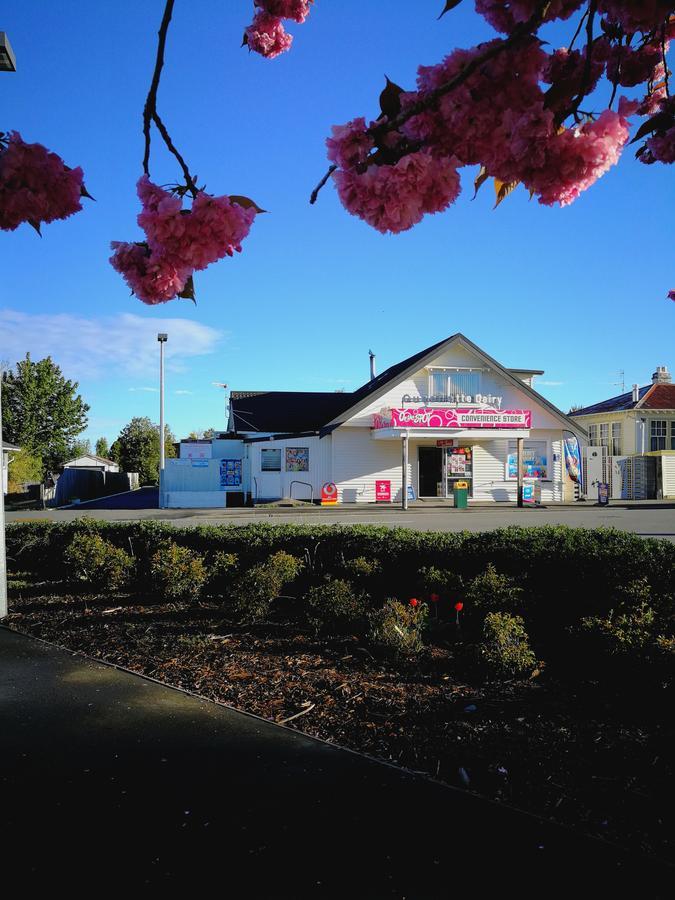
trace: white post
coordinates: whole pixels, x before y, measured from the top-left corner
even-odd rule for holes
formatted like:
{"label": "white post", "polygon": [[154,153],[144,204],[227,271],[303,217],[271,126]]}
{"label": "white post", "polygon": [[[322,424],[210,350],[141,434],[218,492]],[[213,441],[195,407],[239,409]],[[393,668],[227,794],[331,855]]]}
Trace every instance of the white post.
{"label": "white post", "polygon": [[156,337],[160,344],[160,422],[159,426],[160,430],[160,454],[159,477],[159,508],[164,508],[164,481],[165,459],[165,437],[164,414],[164,344],[167,340],[167,334],[161,333]]}
{"label": "white post", "polygon": [[404,433],[402,437],[402,510],[408,510],[408,434]]}
{"label": "white post", "polygon": [[524,507],[523,494],[523,488],[524,484],[523,473],[524,445],[524,438],[517,438],[517,507]]}
{"label": "white post", "polygon": [[0,367],[0,619],[4,618],[8,613],[7,586],[5,536],[4,491],[4,446],[2,440],[2,370]]}

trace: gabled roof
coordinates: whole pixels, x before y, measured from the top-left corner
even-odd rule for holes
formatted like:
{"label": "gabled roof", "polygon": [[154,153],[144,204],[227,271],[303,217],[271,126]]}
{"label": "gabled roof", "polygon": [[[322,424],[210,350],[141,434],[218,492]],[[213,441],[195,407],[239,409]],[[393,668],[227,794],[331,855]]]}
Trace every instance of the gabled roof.
{"label": "gabled roof", "polygon": [[639,408],[648,409],[666,409],[670,410],[675,409],[675,384],[665,383],[656,383],[650,387],[637,405]]}
{"label": "gabled roof", "polygon": [[522,381],[515,374],[543,374],[540,370],[506,369],[462,334],[457,333],[424,349],[385,370],[353,392],[278,392],[232,391],[230,395],[232,418],[230,425],[236,432],[283,434],[315,432],[327,434],[365,408],[393,384],[413,374],[436,357],[440,351],[458,341],[507,381],[544,407],[573,431],[583,430],[550,402]]}
{"label": "gabled roof", "polygon": [[577,410],[569,414],[575,417],[603,413],[626,411],[635,408],[650,390],[654,385],[650,385],[639,388],[639,398],[637,404],[632,398],[632,392],[627,392],[617,396]]}
{"label": "gabled roof", "polygon": [[[456,343],[461,344],[514,387],[521,391],[546,409],[575,433],[583,429],[544,397],[513,374],[514,372],[525,373],[525,369],[506,369],[465,336],[461,333],[457,333],[391,368],[350,396],[356,401],[326,425],[324,433],[329,432],[357,414],[369,405],[378,393],[384,393],[384,389],[392,382],[404,379],[429,363],[441,351]],[[372,387],[372,389],[358,396],[364,389]],[[379,379],[384,379],[377,385]],[[534,374],[536,370],[529,370]]]}
{"label": "gabled roof", "polygon": [[105,458],[90,453],[86,453],[70,460],[63,464],[65,467],[78,460],[83,459],[92,459],[104,464],[111,465],[119,465],[115,461]]}

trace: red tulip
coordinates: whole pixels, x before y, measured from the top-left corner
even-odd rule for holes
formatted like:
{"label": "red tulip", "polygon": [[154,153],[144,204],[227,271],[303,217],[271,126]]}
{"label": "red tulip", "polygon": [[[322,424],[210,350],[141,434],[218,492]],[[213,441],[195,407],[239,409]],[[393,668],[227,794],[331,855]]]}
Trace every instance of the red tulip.
{"label": "red tulip", "polygon": [[411,600],[410,598],[409,604],[414,608],[418,606],[418,600],[414,598],[412,598]]}
{"label": "red tulip", "polygon": [[454,606],[455,610],[458,612],[462,611],[464,605],[463,602],[456,602]]}
{"label": "red tulip", "polygon": [[435,593],[431,593],[430,596],[430,600],[435,603],[439,601],[441,596]]}

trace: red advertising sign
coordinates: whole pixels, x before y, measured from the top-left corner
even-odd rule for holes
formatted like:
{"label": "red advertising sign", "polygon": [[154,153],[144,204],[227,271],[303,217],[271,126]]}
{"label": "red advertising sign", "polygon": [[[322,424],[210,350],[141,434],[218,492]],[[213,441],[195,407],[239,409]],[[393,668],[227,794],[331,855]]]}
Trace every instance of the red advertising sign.
{"label": "red advertising sign", "polygon": [[436,441],[436,447],[453,447],[455,442],[454,439],[441,439]]}
{"label": "red advertising sign", "polygon": [[375,499],[379,502],[391,502],[391,480],[376,480],[375,485]]}
{"label": "red advertising sign", "polygon": [[321,491],[321,505],[333,505],[337,504],[338,498],[338,492],[336,484],[332,482],[327,482],[323,484]]}
{"label": "red advertising sign", "polygon": [[523,409],[507,410],[499,410],[480,407],[472,408],[444,408],[422,407],[420,408],[392,408],[388,414],[376,414],[374,418],[374,427],[413,428],[494,429],[529,429],[531,425],[531,411]]}

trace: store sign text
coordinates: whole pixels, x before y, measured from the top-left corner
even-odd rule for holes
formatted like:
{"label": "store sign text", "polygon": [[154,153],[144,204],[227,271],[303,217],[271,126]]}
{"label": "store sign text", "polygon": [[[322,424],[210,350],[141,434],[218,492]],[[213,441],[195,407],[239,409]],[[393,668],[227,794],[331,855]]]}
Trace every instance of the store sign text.
{"label": "store sign text", "polygon": [[474,396],[457,393],[455,394],[442,394],[425,396],[404,394],[402,397],[402,404],[421,404],[428,405],[432,403],[442,403],[456,405],[463,405],[463,404],[484,406],[492,408],[501,409],[503,397],[494,395],[477,394]]}
{"label": "store sign text", "polygon": [[393,408],[374,415],[373,428],[439,428],[472,429],[494,428],[501,429],[529,429],[531,425],[531,411],[522,409],[512,410],[503,410],[480,408],[444,408],[423,407],[419,408]]}

